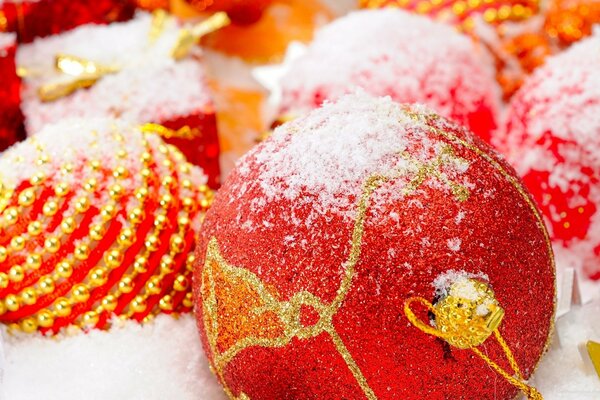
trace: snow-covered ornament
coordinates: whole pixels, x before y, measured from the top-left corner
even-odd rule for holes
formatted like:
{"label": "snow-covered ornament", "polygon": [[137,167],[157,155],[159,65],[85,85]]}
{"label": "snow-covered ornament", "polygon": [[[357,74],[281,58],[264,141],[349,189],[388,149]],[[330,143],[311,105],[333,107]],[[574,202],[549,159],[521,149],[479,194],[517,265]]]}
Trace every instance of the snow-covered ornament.
{"label": "snow-covered ornament", "polygon": [[565,52],[550,59],[529,78],[510,102],[504,136],[498,138],[498,146],[507,156],[521,176],[542,210],[549,227],[557,255],[569,266],[575,267],[593,279],[600,279],[600,77],[600,35],[595,35],[576,44]]}
{"label": "snow-covered ornament", "polygon": [[113,315],[142,322],[161,312],[185,312],[192,309],[190,288],[192,252],[201,220],[213,196],[206,185],[207,179],[202,170],[190,164],[174,146],[165,144],[157,134],[108,120],[69,120],[58,124],[48,126],[38,134],[7,150],[0,159],[1,196],[0,211],[0,321],[27,332],[38,330],[55,332],[69,325],[105,328]]}
{"label": "snow-covered ornament", "polygon": [[105,26],[89,25],[58,35],[41,39],[19,48],[17,56],[18,65],[26,72],[22,93],[22,109],[26,119],[26,130],[30,136],[47,124],[54,123],[68,117],[95,118],[116,118],[137,123],[158,123],[171,129],[174,133],[166,141],[177,146],[191,162],[202,167],[209,177],[209,185],[214,188],[220,183],[219,148],[215,112],[199,47],[193,45],[197,37],[196,26],[181,25],[174,18],[158,13],[154,15],[141,13],[132,21]]}
{"label": "snow-covered ornament", "polygon": [[[490,147],[470,132],[420,106],[403,106],[387,99],[354,93],[278,127],[271,137],[246,154],[226,180],[207,216],[200,235],[194,279],[195,308],[204,347],[213,368],[231,398],[260,400],[285,398],[354,399],[439,399],[450,398],[513,399],[520,389],[538,397],[525,383],[547,346],[554,319],[555,274],[551,245],[538,209],[512,169]],[[468,305],[458,318],[446,312],[430,326],[426,308],[414,303],[409,312],[429,328],[459,324],[457,340],[443,341],[415,326],[403,306],[416,296],[444,310],[458,310],[461,297]],[[485,342],[484,354],[504,372],[499,372],[472,349],[457,346],[464,338],[473,347]]]}
{"label": "snow-covered ornament", "polygon": [[356,11],[329,24],[317,33],[304,56],[295,61],[281,82],[283,93],[279,114],[299,114],[316,107],[326,100],[334,100],[358,87],[373,95],[388,95],[398,102],[423,103],[431,107],[441,115],[468,127],[485,140],[489,140],[491,131],[496,127],[496,115],[501,92],[495,81],[491,65],[488,71],[482,62],[472,41],[449,26],[396,9]]}

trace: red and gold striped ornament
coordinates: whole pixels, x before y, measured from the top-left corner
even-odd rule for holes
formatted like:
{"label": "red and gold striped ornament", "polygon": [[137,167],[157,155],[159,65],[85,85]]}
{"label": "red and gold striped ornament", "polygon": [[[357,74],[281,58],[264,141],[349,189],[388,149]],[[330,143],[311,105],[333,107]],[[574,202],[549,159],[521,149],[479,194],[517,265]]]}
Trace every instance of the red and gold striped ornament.
{"label": "red and gold striped ornament", "polygon": [[200,223],[213,197],[202,170],[190,164],[174,146],[165,144],[157,134],[145,133],[142,129],[104,120],[61,123],[45,128],[42,132],[11,148],[0,157],[1,198],[0,212],[0,321],[27,332],[56,332],[68,326],[107,328],[113,316],[143,322],[159,313],[188,312],[192,306],[190,287],[194,242]]}

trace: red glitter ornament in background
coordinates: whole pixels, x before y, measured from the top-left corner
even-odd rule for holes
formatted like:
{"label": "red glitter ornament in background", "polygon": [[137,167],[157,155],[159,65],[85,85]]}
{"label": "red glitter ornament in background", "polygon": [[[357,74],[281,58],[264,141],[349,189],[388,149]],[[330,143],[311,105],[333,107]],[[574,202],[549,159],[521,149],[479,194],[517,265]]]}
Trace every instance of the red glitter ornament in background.
{"label": "red glitter ornament in background", "polygon": [[500,90],[494,79],[493,72],[487,70],[478,57],[476,48],[469,38],[440,23],[396,9],[365,10],[352,13],[331,23],[318,32],[305,55],[294,61],[281,81],[282,99],[279,115],[298,115],[319,105],[326,100],[334,100],[345,93],[361,88],[368,93],[379,96],[388,95],[398,102],[423,103],[431,107],[442,115],[468,127],[486,141],[490,140],[490,134],[496,126],[496,115],[500,97]]}
{"label": "red glitter ornament in background", "polygon": [[195,10],[203,12],[212,12],[223,11],[227,13],[234,23],[245,24],[254,23],[260,19],[264,10],[272,3],[272,0],[186,0],[187,3],[192,6]]}
{"label": "red glitter ornament in background", "polygon": [[127,0],[97,0],[93,1],[65,0],[5,0],[0,5],[0,19],[4,19],[4,24],[0,22],[0,32],[4,26],[4,31],[17,32],[20,42],[30,42],[36,37],[41,37],[56,34],[84,24],[93,23],[100,24],[126,20],[132,17],[135,7],[133,1]]}
{"label": "red glitter ornament in background", "polygon": [[600,36],[596,35],[582,41],[563,53],[550,59],[530,77],[512,99],[509,107],[504,136],[498,138],[497,145],[507,156],[521,175],[543,211],[552,236],[557,254],[565,266],[575,262],[575,267],[584,268],[585,275],[600,280],[600,118]]}
{"label": "red glitter ornament in background", "polygon": [[144,322],[158,313],[187,312],[192,307],[190,286],[194,246],[199,225],[213,195],[206,185],[206,177],[199,168],[190,165],[175,147],[167,145],[154,133],[144,134],[137,128],[108,120],[73,120],[45,128],[43,132],[11,148],[0,157],[0,173],[2,180],[0,201],[0,321],[27,332],[55,332],[70,325],[104,328],[109,326],[112,316]]}
{"label": "red glitter ornament in background", "polygon": [[[513,170],[492,149],[470,133],[421,107],[404,107],[385,98],[375,99],[363,94],[350,95],[279,127],[272,136],[245,155],[225,182],[206,217],[197,250],[194,284],[195,309],[204,347],[213,368],[231,398],[260,400],[289,398],[348,399],[513,399],[517,390],[471,351],[457,349],[411,325],[404,314],[404,301],[419,295],[431,303],[446,293],[448,282],[460,276],[489,282],[505,314],[500,330],[526,379],[531,374],[547,344],[553,321],[554,269],[551,246],[540,215]],[[492,339],[487,339],[484,352],[502,368],[510,370],[502,348]],[[426,311],[415,307],[419,319],[428,321]]]}
{"label": "red glitter ornament in background", "polygon": [[2,77],[2,82],[0,85],[0,151],[5,149],[17,141],[24,134],[23,129],[23,117],[20,108],[20,87],[21,81],[17,74],[15,59],[16,45],[16,36],[13,34],[4,34],[0,33],[0,77]]}

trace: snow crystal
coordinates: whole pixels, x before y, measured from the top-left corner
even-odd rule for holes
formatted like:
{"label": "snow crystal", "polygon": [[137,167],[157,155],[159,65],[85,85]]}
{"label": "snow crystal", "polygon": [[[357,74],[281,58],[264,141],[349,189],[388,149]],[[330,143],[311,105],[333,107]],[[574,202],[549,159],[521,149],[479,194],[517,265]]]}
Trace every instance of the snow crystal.
{"label": "snow crystal", "polygon": [[10,33],[0,33],[0,57],[6,55],[5,50],[9,47],[15,44],[16,40],[16,34]]}
{"label": "snow crystal", "polygon": [[466,299],[476,299],[478,295],[475,286],[468,279],[473,278],[485,281],[489,281],[489,277],[482,272],[475,274],[460,270],[449,270],[435,278],[432,284],[435,289],[436,296],[444,297],[448,295],[448,289],[455,283],[460,283],[460,296]]}
{"label": "snow crystal", "polygon": [[462,240],[459,238],[452,238],[447,240],[447,244],[449,249],[455,252],[459,251],[461,247]]}
{"label": "snow crystal", "polygon": [[[170,56],[170,52],[178,37],[180,25],[174,20],[169,20],[164,31],[157,41],[151,45],[147,39],[152,17],[146,13],[140,13],[134,20],[123,23],[116,23],[109,26],[85,25],[65,33],[45,38],[38,38],[33,43],[20,46],[17,55],[18,64],[30,71],[22,89],[23,107],[29,134],[36,131],[46,124],[68,117],[87,117],[108,116],[136,122],[161,121],[188,114],[212,107],[204,69],[198,59],[200,52],[197,48],[190,57],[177,62]],[[52,102],[41,102],[36,92],[41,85],[67,78],[54,69],[54,59],[57,54],[71,55],[108,65],[114,65],[122,69],[118,73],[105,76],[89,89],[77,91],[70,95]]]}

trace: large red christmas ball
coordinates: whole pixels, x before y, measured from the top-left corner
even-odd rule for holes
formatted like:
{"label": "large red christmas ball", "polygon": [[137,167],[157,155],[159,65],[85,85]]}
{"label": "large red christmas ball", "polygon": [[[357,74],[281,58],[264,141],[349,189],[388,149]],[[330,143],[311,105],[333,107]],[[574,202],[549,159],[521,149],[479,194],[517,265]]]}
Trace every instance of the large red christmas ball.
{"label": "large red christmas ball", "polygon": [[209,190],[205,185],[207,178],[200,169],[188,163],[176,148],[165,144],[155,133],[143,133],[137,128],[107,120],[75,120],[48,126],[37,135],[9,149],[0,158],[1,193],[0,202],[0,321],[28,332],[37,330],[55,332],[65,326],[108,327],[112,316],[143,321],[160,312],[182,312],[191,310],[191,261],[198,227],[210,200]]}
{"label": "large red christmas ball", "polygon": [[264,10],[272,3],[272,0],[186,0],[186,2],[199,11],[205,12],[203,11],[211,12],[222,11],[227,12],[234,23],[245,24],[254,23],[260,19]]}
{"label": "large red christmas ball", "polygon": [[[421,107],[402,106],[385,97],[377,99],[358,93],[340,99],[276,129],[273,136],[249,152],[227,179],[206,216],[196,253],[197,262],[194,274],[195,309],[204,348],[217,375],[231,398],[270,399],[512,399],[518,391],[471,351],[454,348],[410,324],[402,307],[409,297],[420,296],[433,303],[452,276],[478,277],[489,282],[506,313],[500,331],[525,377],[530,375],[547,345],[553,319],[554,269],[551,245],[536,207],[514,172],[490,147],[466,130]],[[488,338],[484,351],[504,369],[509,367],[499,344]],[[421,320],[427,320],[426,310],[416,309]]]}
{"label": "large red christmas ball", "polygon": [[417,102],[427,104],[442,115],[468,127],[485,140],[489,140],[490,132],[496,127],[496,115],[500,94],[491,69],[486,68],[471,40],[448,26],[396,9],[354,12],[329,24],[318,33],[305,55],[293,63],[281,82],[283,93],[280,113],[298,114],[318,106],[325,100],[333,100],[359,87],[374,95],[388,95],[398,102]]}
{"label": "large red christmas ball", "polygon": [[530,77],[512,99],[508,112],[504,136],[498,139],[498,144],[521,175],[543,212],[551,233],[557,254],[566,263],[572,262],[580,263],[587,275],[595,279],[600,279],[600,77],[600,35],[596,35],[575,45],[565,52],[550,59]]}

